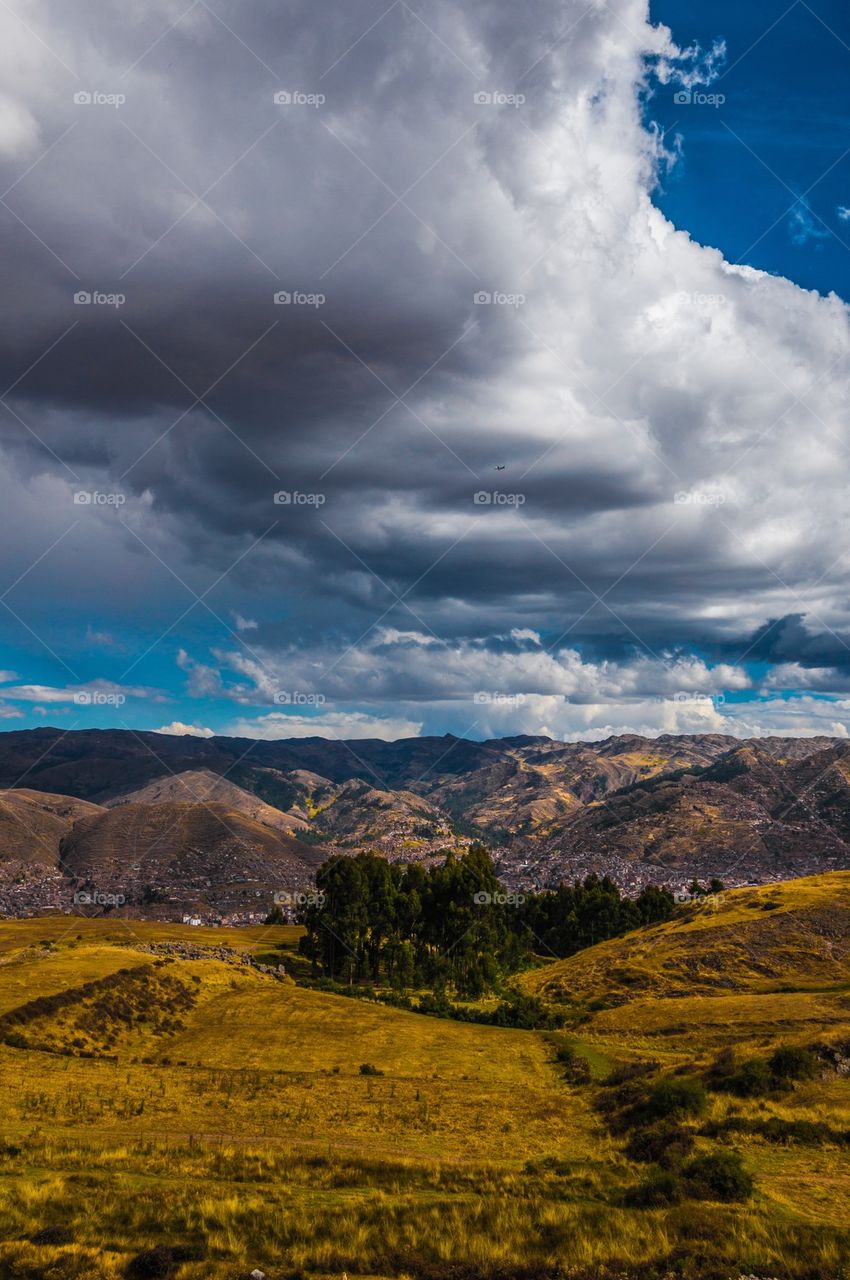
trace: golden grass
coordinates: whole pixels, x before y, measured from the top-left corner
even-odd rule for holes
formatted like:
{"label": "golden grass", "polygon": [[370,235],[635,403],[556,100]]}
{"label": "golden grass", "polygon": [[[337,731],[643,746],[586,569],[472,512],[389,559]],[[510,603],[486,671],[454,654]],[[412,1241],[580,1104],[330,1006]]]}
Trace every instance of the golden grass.
{"label": "golden grass", "polygon": [[[139,1020],[85,1031],[86,1051],[115,1055],[84,1057],[0,1046],[4,1122],[0,1158],[0,1275],[15,1280],[118,1280],[134,1252],[162,1241],[194,1247],[199,1257],[181,1266],[179,1280],[228,1280],[258,1265],[274,1280],[302,1271],[312,1276],[394,1277],[458,1263],[492,1277],[525,1266],[584,1271],[607,1264],[631,1278],[680,1250],[738,1274],[778,1275],[804,1257],[812,1275],[836,1276],[850,1265],[850,1171],[845,1147],[776,1146],[749,1134],[732,1136],[758,1183],[751,1205],[687,1204],[650,1211],[623,1208],[622,1191],[646,1171],[626,1161],[592,1105],[597,1088],[565,1085],[546,1036],[434,1019],[278,982],[242,964],[183,958],[156,970],[190,989],[197,999],[174,1034],[161,1035]],[[672,969],[675,998],[650,999],[645,992],[592,1014],[572,1041],[600,1076],[617,1059],[652,1058],[669,1067],[701,1065],[728,1043],[758,1053],[777,1043],[850,1038],[850,1003],[841,991],[759,991],[752,947],[745,971],[732,975],[740,988],[707,993],[686,994],[682,966]],[[152,960],[141,947],[166,940],[260,952],[297,945],[298,930],[284,928],[232,931],[63,917],[0,924],[0,1011]],[[850,1082],[833,1076],[766,1103],[713,1095],[709,1115],[823,1120],[850,1130]],[[753,915],[744,890],[712,917],[664,927],[642,961],[654,977],[691,945],[706,949],[731,921],[745,928]],[[522,978],[532,987],[556,970],[561,983],[577,974],[577,995],[589,994],[605,968],[646,943],[641,933]],[[798,916],[843,902],[850,877],[824,877],[820,885],[782,886],[780,911]],[[37,1246],[27,1237],[57,1224],[72,1231],[73,1244]],[[75,1036],[73,1008],[52,1020],[51,1033],[62,1046]],[[815,986],[807,959],[799,957],[797,980]],[[622,986],[615,974],[607,993],[621,999]],[[360,1063],[374,1065],[383,1075],[362,1076]]]}
{"label": "golden grass", "polygon": [[732,992],[776,992],[785,988],[814,991],[827,987],[850,989],[850,871],[808,878],[776,885],[728,891],[704,904],[694,904],[673,921],[639,930],[522,976],[523,989],[555,1001],[604,1000],[609,1003],[633,1001],[649,995],[661,997],[726,994]]}

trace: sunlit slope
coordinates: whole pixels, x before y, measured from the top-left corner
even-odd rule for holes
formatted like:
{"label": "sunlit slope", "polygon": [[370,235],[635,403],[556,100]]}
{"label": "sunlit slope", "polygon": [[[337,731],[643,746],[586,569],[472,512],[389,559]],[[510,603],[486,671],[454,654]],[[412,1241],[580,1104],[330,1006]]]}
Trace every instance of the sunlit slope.
{"label": "sunlit slope", "polygon": [[[87,1145],[169,1133],[174,1141],[218,1134],[236,1142],[264,1140],[288,1148],[358,1150],[376,1155],[439,1155],[452,1159],[496,1157],[510,1162],[551,1152],[553,1142],[581,1162],[609,1143],[597,1119],[563,1085],[550,1043],[541,1035],[429,1018],[380,1005],[304,989],[245,963],[242,955],[266,956],[277,944],[292,945],[295,929],[221,931],[97,921],[74,922],[58,919],[0,924],[0,1085],[11,1101],[6,1116],[7,1133],[22,1135],[35,1109],[46,1109],[53,1126]],[[81,1109],[93,1122],[81,1133],[74,1127]],[[3,947],[5,933],[12,934],[14,945]]]}
{"label": "sunlit slope", "polygon": [[54,871],[58,869],[61,842],[78,819],[97,816],[102,811],[99,806],[68,796],[20,788],[0,790],[0,879],[5,884],[23,871]]}
{"label": "sunlit slope", "polygon": [[[749,1099],[714,1092],[689,1127],[698,1155],[738,1151],[755,1182],[755,1196],[738,1204],[691,1199],[652,1209],[629,1207],[623,1195],[648,1173],[626,1150],[626,1137],[608,1128],[599,1105],[608,1070],[637,1067],[639,1087],[675,1072],[704,1075],[719,1049],[763,1057],[778,1045],[850,1044],[850,982],[844,975],[848,876],[836,876],[730,895],[712,911],[609,944],[521,979],[526,986],[569,980],[575,1000],[556,994],[569,1026],[558,1036],[448,1021],[300,986],[267,970],[274,958],[296,973],[297,928],[209,929],[117,919],[50,918],[0,922],[0,1087],[4,1100],[0,1164],[0,1274],[14,1280],[127,1280],[132,1257],[159,1244],[186,1250],[173,1280],[235,1280],[257,1267],[274,1280],[296,1275],[315,1280],[346,1274],[354,1280],[530,1280],[559,1275],[575,1280],[647,1280],[676,1274],[688,1280],[728,1280],[741,1275],[803,1280],[844,1275],[849,1262],[850,1177],[844,1133],[850,1131],[848,1076],[826,1066],[788,1092]],[[762,1128],[766,1123],[827,1129],[828,1141],[771,1140]],[[555,1058],[565,1044],[593,1064],[592,1080],[579,1084]],[[623,954],[654,939],[655,946],[629,962],[645,974],[643,992],[622,981]],[[794,952],[793,984],[771,975]],[[700,988],[706,974],[734,984]]]}
{"label": "sunlit slope", "polygon": [[555,1002],[592,1001],[621,1004],[653,996],[662,998],[806,990],[850,984],[850,872],[809,877],[772,886],[731,891],[685,909],[680,918],[599,945],[566,960],[554,962],[521,978],[524,990]]}

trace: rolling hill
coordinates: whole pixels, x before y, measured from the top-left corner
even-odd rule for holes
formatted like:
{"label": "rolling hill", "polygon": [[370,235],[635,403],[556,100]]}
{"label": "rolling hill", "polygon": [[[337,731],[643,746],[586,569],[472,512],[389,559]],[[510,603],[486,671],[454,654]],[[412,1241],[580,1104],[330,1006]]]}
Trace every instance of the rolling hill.
{"label": "rolling hill", "polygon": [[118,795],[106,803],[109,808],[128,804],[146,806],[173,803],[221,804],[233,812],[237,812],[264,826],[290,834],[307,829],[309,823],[296,813],[284,812],[211,770],[188,770],[178,774],[166,774],[136,791]]}
{"label": "rolling hill", "polygon": [[521,978],[523,989],[551,1001],[602,1001],[619,1006],[652,999],[672,1000],[695,996],[755,995],[791,991],[839,989],[850,993],[850,871],[805,878],[761,887],[726,891],[688,904],[673,919],[598,945],[569,958],[549,963]]}
{"label": "rolling hill", "polygon": [[[258,1269],[270,1280],[302,1279],[416,1280],[736,1280],[741,1276],[812,1280],[843,1275],[850,1265],[848,1137],[850,1130],[850,875],[837,874],[725,894],[719,902],[516,978],[568,1021],[562,1032],[512,1030],[442,1019],[313,989],[299,978],[298,928],[210,929],[124,919],[0,921],[0,1085],[5,1100],[0,1153],[0,1272],[12,1280],[118,1280],[159,1274],[178,1280],[236,1280]],[[760,1094],[727,1091],[734,1065],[762,1066],[775,1060],[813,1066],[790,1080],[762,1083]],[[679,1109],[635,1126],[634,1115],[662,1105]]]}
{"label": "rolling hill", "polygon": [[122,895],[130,908],[168,909],[183,912],[251,913],[264,917],[273,909],[275,893],[298,893],[308,888],[314,869],[325,857],[309,846],[216,800],[205,803],[166,801],[153,804],[127,803],[76,822],[61,846],[64,872],[79,886],[90,886],[100,893]]}

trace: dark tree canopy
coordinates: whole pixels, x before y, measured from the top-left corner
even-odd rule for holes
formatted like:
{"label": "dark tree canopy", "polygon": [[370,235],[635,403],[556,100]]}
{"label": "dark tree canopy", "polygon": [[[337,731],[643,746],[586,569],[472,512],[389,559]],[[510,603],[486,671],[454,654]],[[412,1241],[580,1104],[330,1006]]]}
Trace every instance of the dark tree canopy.
{"label": "dark tree canopy", "polygon": [[461,996],[474,998],[497,986],[501,978],[529,961],[534,952],[562,957],[640,926],[668,918],[675,906],[669,891],[647,887],[635,901],[624,898],[610,879],[591,876],[578,884],[531,895],[511,895],[500,885],[487,849],[477,843],[461,858],[450,853],[442,864],[428,868],[417,863],[397,865],[373,853],[332,857],[318,870],[316,899],[302,915],[306,931],[300,947],[323,977],[346,984],[385,984],[400,991],[422,986],[440,992],[450,987]]}

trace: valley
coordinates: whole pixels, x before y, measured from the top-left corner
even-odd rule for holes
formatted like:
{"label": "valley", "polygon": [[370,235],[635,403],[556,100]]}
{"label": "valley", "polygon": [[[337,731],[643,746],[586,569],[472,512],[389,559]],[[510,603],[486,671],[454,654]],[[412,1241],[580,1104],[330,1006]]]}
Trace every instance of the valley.
{"label": "valley", "polygon": [[[840,873],[722,894],[720,901],[682,907],[675,919],[522,972],[512,984],[542,999],[562,1022],[558,1032],[511,1030],[436,1018],[310,988],[298,950],[299,928],[283,926],[226,930],[122,919],[30,919],[0,924],[0,1075],[5,1101],[0,1166],[0,1271],[11,1280],[116,1280],[157,1273],[185,1280],[233,1280],[258,1268],[268,1277],[500,1277],[555,1276],[584,1280],[757,1275],[802,1280],[840,1275],[849,1264],[850,1143],[850,874]],[[654,1133],[664,1135],[660,1166],[647,1163]],[[661,1117],[641,1121],[639,1143],[628,1108]],[[747,1064],[768,1062],[790,1075],[759,1074]],[[252,963],[272,956],[279,979]]]}
{"label": "valley", "polygon": [[513,738],[480,743],[454,738],[372,741],[199,739],[113,730],[63,732],[45,729],[0,734],[0,913],[12,915],[84,905],[74,894],[97,893],[124,900],[111,908],[127,915],[246,924],[263,922],[275,905],[291,906],[313,886],[316,868],[332,854],[372,850],[393,861],[434,863],[480,839],[491,848],[502,883],[518,893],[606,873],[630,895],[651,883],[682,887],[695,878],[740,885],[850,868],[850,743],[825,738],[737,740],[719,735],[612,738],[598,743],[560,743],[544,738]]}

